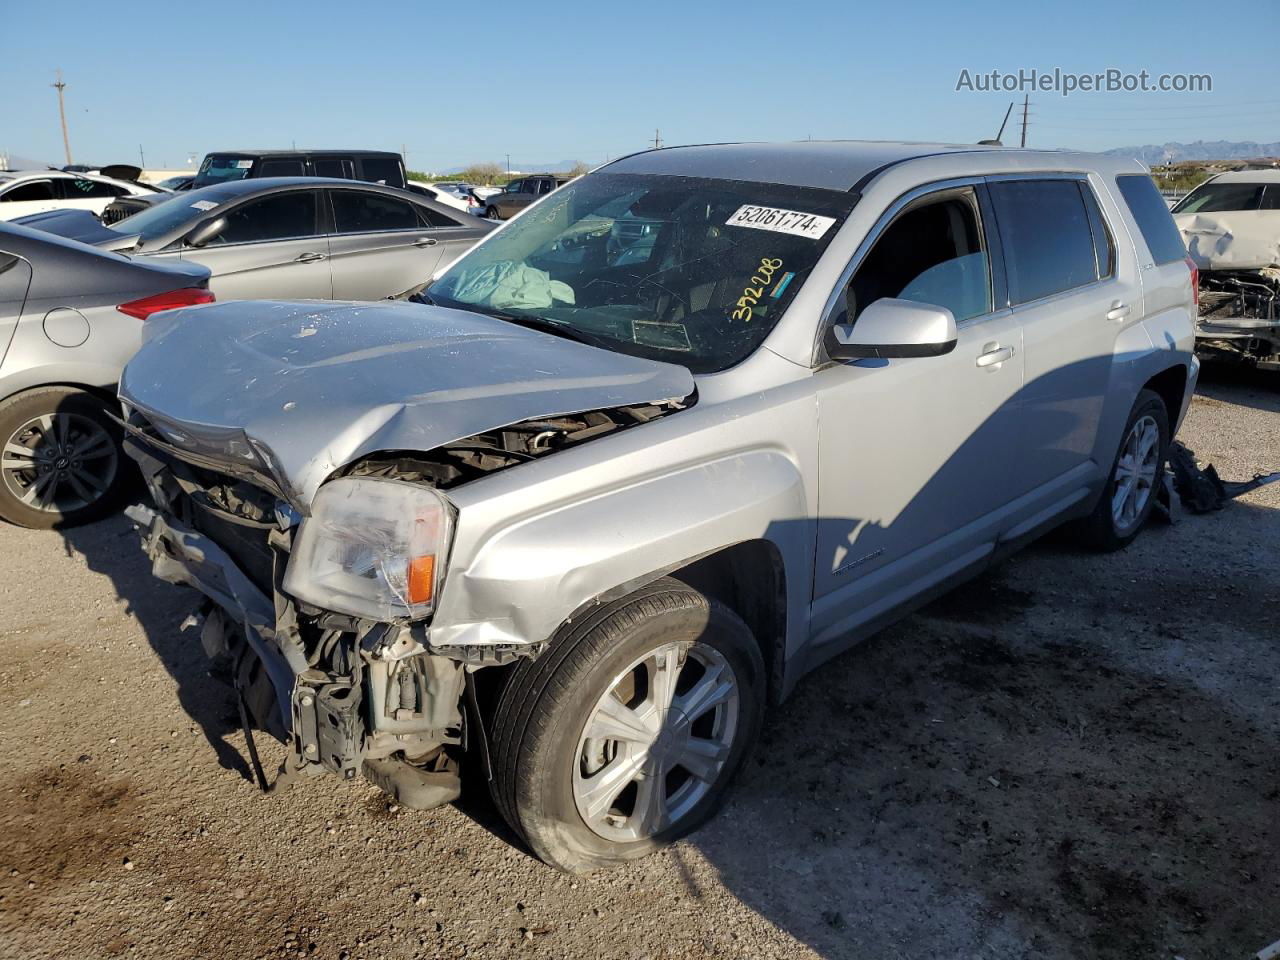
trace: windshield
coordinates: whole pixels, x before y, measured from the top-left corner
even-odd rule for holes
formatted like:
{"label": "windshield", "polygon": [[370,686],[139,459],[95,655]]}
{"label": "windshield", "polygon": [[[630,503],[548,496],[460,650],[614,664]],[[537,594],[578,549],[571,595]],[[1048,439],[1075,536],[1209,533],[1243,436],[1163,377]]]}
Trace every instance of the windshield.
{"label": "windshield", "polygon": [[[1280,204],[1280,184],[1270,185],[1242,182],[1210,182],[1198,187],[1171,208],[1174,214],[1204,212],[1249,211],[1272,208]],[[1269,203],[1263,204],[1264,189],[1268,195]]]}
{"label": "windshield", "polygon": [[244,179],[250,176],[255,162],[252,158],[230,155],[208,154],[203,160],[192,186],[198,188],[214,184]]}
{"label": "windshield", "polygon": [[796,294],[857,197],[836,191],[714,179],[598,173],[578,179],[519,216],[448,269],[426,292],[434,303],[516,318],[538,318],[566,328],[566,332],[618,351],[684,365],[695,373],[717,372],[742,361],[758,347]]}
{"label": "windshield", "polygon": [[109,229],[127,236],[137,235],[144,243],[155,239],[196,220],[236,195],[235,188],[212,187],[207,189],[185,191],[166,198],[114,223],[104,225]]}

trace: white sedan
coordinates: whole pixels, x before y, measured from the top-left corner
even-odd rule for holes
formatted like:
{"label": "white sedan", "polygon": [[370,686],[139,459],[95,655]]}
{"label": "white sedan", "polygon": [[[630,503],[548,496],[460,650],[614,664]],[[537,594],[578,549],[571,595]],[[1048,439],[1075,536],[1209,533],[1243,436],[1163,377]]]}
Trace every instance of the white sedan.
{"label": "white sedan", "polygon": [[84,209],[100,215],[106,206],[120,196],[150,194],[163,192],[151,186],[90,173],[75,173],[56,170],[35,170],[31,171],[0,172],[0,220],[9,220],[26,215],[61,209]]}

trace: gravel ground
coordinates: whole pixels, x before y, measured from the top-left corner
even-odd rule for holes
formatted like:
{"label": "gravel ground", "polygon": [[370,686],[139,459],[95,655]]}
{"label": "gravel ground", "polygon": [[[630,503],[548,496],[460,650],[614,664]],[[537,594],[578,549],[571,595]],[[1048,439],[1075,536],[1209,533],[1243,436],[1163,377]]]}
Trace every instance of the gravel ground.
{"label": "gravel ground", "polygon": [[[422,814],[396,808],[371,786],[318,778],[265,798],[250,784],[229,691],[209,677],[196,641],[177,632],[190,597],[149,577],[131,529],[121,518],[62,533],[0,528],[0,744],[0,955],[7,957],[623,957],[854,957],[1244,958],[1280,937],[1280,777],[1280,656],[1275,625],[1280,609],[1280,484],[1254,491],[1219,514],[1152,526],[1128,552],[1094,557],[1055,536],[823,668],[778,711],[723,815],[692,839],[644,862],[585,879],[556,874],[518,849],[479,789],[458,805]],[[1208,375],[1181,436],[1228,479],[1280,468],[1280,376]],[[259,738],[270,770],[283,752]]]}

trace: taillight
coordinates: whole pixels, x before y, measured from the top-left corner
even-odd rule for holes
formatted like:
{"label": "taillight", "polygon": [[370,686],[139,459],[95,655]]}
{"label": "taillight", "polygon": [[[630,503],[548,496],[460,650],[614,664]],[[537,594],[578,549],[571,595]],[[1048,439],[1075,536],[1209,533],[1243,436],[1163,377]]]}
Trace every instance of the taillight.
{"label": "taillight", "polygon": [[1193,301],[1198,313],[1199,301],[1199,270],[1197,265],[1190,255],[1184,259],[1191,271],[1191,284],[1193,296]]}
{"label": "taillight", "polygon": [[144,321],[155,312],[189,306],[214,302],[215,298],[212,292],[206,289],[194,288],[183,288],[146,297],[119,305],[116,310]]}

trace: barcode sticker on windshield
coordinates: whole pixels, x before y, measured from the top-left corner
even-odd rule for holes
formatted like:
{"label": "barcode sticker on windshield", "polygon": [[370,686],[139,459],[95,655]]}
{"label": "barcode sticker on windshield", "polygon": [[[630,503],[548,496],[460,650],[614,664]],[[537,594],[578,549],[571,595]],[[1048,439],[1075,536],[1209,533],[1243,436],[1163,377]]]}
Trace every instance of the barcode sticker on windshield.
{"label": "barcode sticker on windshield", "polygon": [[797,211],[751,205],[743,205],[726,221],[725,225],[765,230],[795,235],[817,240],[837,221],[833,218]]}
{"label": "barcode sticker on windshield", "polygon": [[191,208],[203,211],[207,211],[215,208],[218,204],[215,202],[207,200],[200,200],[190,204]]}

